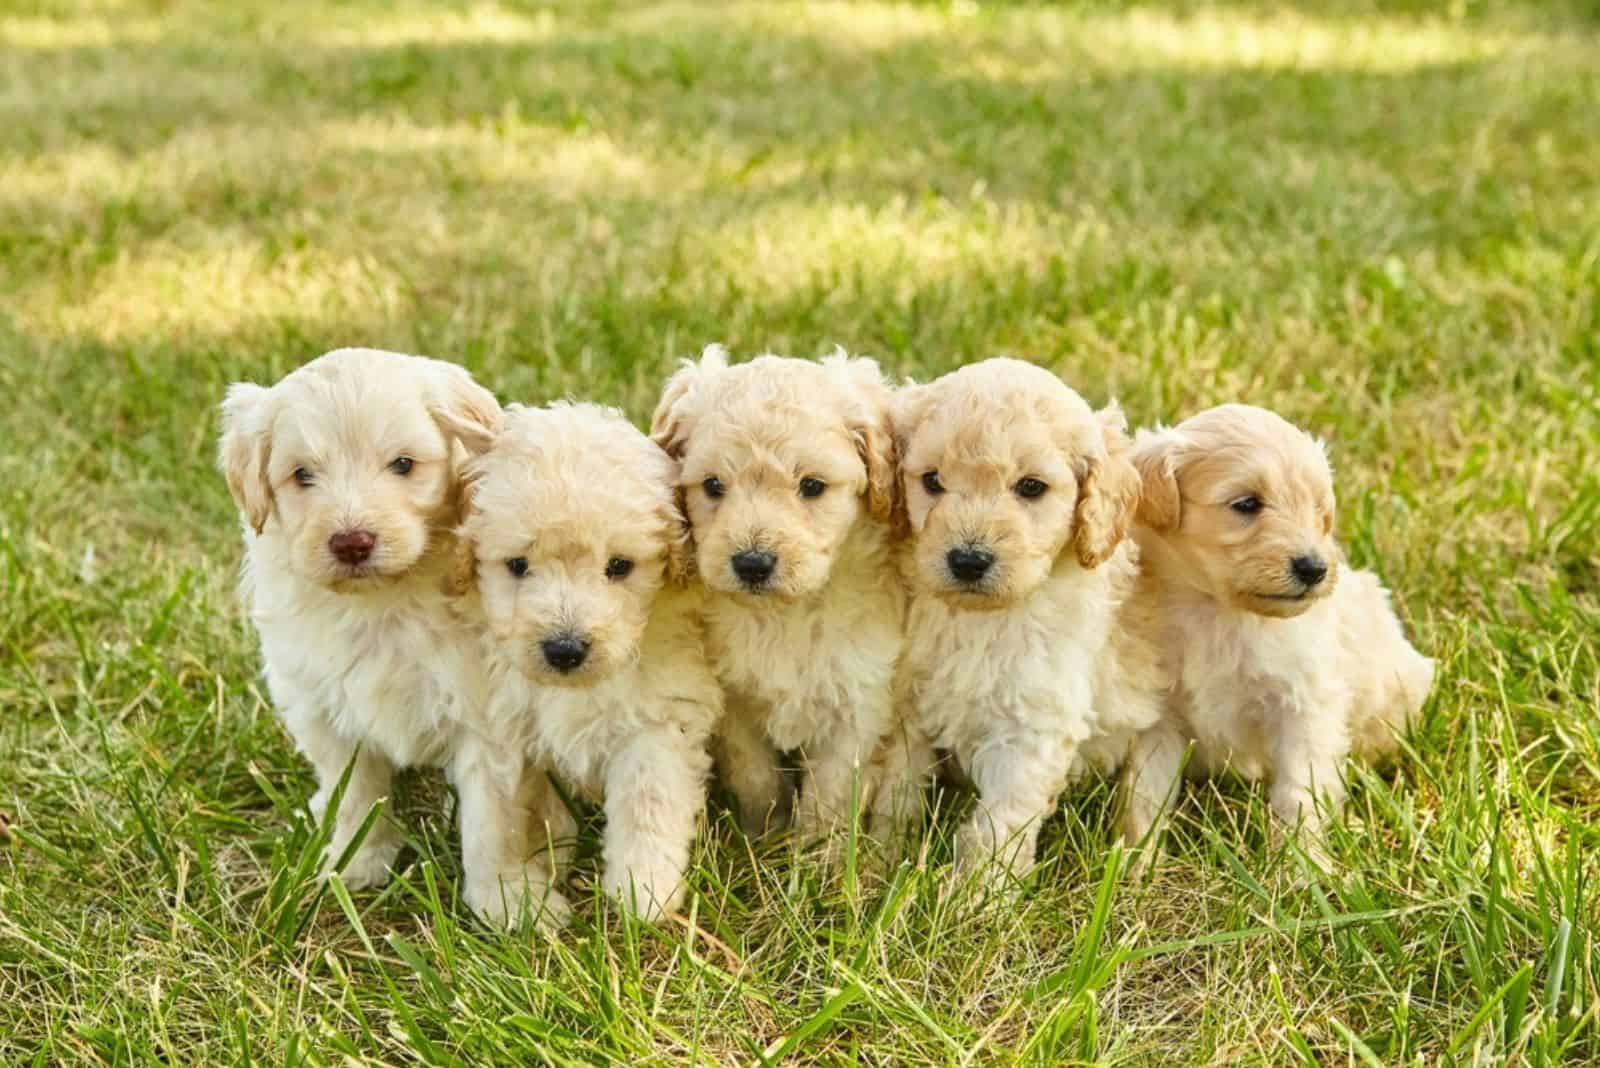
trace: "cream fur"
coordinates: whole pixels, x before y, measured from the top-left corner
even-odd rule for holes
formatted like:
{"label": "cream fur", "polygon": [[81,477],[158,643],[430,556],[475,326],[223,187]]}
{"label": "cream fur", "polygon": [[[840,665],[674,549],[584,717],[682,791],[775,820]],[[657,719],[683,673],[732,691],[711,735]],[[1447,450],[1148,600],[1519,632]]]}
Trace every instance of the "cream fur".
{"label": "cream fur", "polygon": [[[975,810],[956,840],[958,862],[966,869],[996,860],[995,873],[1021,874],[1033,864],[1039,827],[1071,778],[1092,766],[1107,771],[1118,763],[1132,737],[1156,721],[1163,682],[1150,628],[1149,597],[1140,598],[1137,550],[1123,535],[1132,517],[1137,484],[1117,409],[1095,414],[1080,397],[1047,371],[1016,360],[993,358],[900,392],[895,411],[909,539],[901,562],[913,597],[896,691],[906,729],[886,763],[893,771],[879,804],[903,821],[932,768],[935,750],[946,752],[979,792]],[[964,583],[950,570],[948,553],[962,548],[993,553],[993,564],[979,583]],[[1023,497],[1017,488],[1034,478],[1048,487],[1036,497]]]}
{"label": "cream fur", "polygon": [[[680,484],[694,540],[696,563],[706,585],[707,646],[729,708],[718,744],[718,764],[751,834],[785,820],[792,800],[776,759],[780,751],[799,750],[804,768],[796,823],[809,834],[823,831],[847,813],[854,793],[871,794],[870,759],[892,723],[891,682],[901,643],[905,598],[893,575],[888,526],[894,486],[887,388],[874,361],[837,354],[819,362],[765,356],[731,367],[722,348],[713,345],[669,380],[653,420],[652,434],[682,465]],[[763,550],[777,559],[771,580],[759,590],[746,589],[730,565],[734,553]],[[814,499],[801,495],[801,482],[814,477],[827,488]],[[719,498],[708,488],[713,477],[723,489]]]}
{"label": "cream fur", "polygon": [[[556,404],[544,409],[508,408],[503,433],[475,444],[485,451],[469,465],[469,512],[461,530],[463,598],[459,610],[480,629],[492,693],[485,728],[473,744],[475,761],[486,773],[485,821],[475,827],[472,850],[485,856],[484,870],[500,873],[479,891],[520,909],[504,890],[524,887],[538,898],[528,901],[560,919],[567,905],[552,887],[570,851],[573,821],[548,784],[552,769],[581,795],[603,802],[606,817],[603,886],[617,901],[652,918],[678,907],[696,826],[704,810],[711,734],[721,714],[721,693],[705,658],[698,589],[683,589],[683,521],[674,503],[677,464],[615,411],[586,404]],[[583,665],[564,674],[545,659],[542,643],[565,635],[590,643]],[[607,566],[619,560],[632,564],[626,575],[608,576]],[[526,573],[518,577],[506,565],[512,559],[526,562]]]}
{"label": "cream fur", "polygon": [[[1135,455],[1144,479],[1137,535],[1160,596],[1164,624],[1163,655],[1176,683],[1162,720],[1135,743],[1125,776],[1125,836],[1131,843],[1145,838],[1174,800],[1185,751],[1192,744],[1189,773],[1205,777],[1229,767],[1250,779],[1270,781],[1270,807],[1282,828],[1304,827],[1308,849],[1318,850],[1316,833],[1344,799],[1343,766],[1349,754],[1373,761],[1387,754],[1420,711],[1432,683],[1434,664],[1408,644],[1379,579],[1368,571],[1348,571],[1333,537],[1332,474],[1321,445],[1271,412],[1240,404],[1205,411],[1173,429],[1139,433]],[[1301,553],[1319,553],[1329,566],[1328,578],[1308,590],[1291,572],[1290,559]],[[1262,502],[1258,513],[1241,516],[1231,505],[1249,496]]]}
{"label": "cream fur", "polygon": [[[260,638],[267,687],[296,745],[314,766],[319,786],[309,808],[320,821],[346,765],[354,764],[341,808],[335,815],[328,864],[342,853],[373,806],[389,795],[394,770],[413,765],[454,766],[463,725],[480,713],[484,694],[471,634],[450,620],[445,584],[459,489],[453,425],[489,426],[498,421],[499,406],[462,368],[439,361],[365,349],[344,349],[316,359],[269,388],[242,383],[232,386],[222,407],[221,465],[245,519],[242,591]],[[347,885],[382,883],[399,849],[401,836],[391,823],[380,819],[342,874]],[[329,551],[330,535],[355,528],[375,534],[372,558],[359,568],[342,565]],[[389,466],[402,455],[413,463],[406,474]]]}

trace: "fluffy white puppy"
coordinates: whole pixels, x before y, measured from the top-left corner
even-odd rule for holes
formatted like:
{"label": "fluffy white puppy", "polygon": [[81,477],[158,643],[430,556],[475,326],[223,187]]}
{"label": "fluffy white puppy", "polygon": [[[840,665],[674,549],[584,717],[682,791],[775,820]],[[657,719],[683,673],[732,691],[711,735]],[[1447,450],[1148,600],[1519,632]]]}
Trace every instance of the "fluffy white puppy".
{"label": "fluffy white puppy", "polygon": [[996,861],[990,875],[1019,875],[1033,864],[1039,828],[1072,776],[1090,766],[1108,770],[1120,761],[1132,736],[1157,720],[1163,687],[1146,599],[1140,601],[1137,550],[1125,537],[1139,492],[1121,412],[1114,406],[1097,413],[1055,375],[1014,359],[990,359],[897,393],[894,413],[908,533],[900,561],[912,601],[896,691],[905,732],[889,748],[890,785],[880,803],[902,821],[931,769],[935,750],[944,752],[978,790],[974,813],[957,834],[957,860],[966,869]]}
{"label": "fluffy white puppy", "polygon": [[1143,482],[1136,534],[1162,599],[1163,657],[1176,682],[1163,719],[1136,742],[1126,770],[1125,834],[1130,843],[1143,839],[1174,799],[1186,748],[1193,744],[1189,773],[1206,777],[1228,766],[1249,779],[1270,781],[1270,808],[1282,827],[1316,831],[1344,798],[1342,770],[1347,755],[1374,760],[1395,749],[1398,735],[1417,715],[1431,686],[1435,666],[1408,643],[1377,575],[1347,569],[1333,537],[1335,504],[1331,471],[1322,445],[1275,414],[1260,408],[1230,403],[1204,412],[1173,428],[1138,434],[1135,457]]}
{"label": "fluffy white puppy", "polygon": [[891,680],[901,641],[905,598],[891,568],[889,525],[894,479],[888,411],[890,393],[874,360],[837,354],[819,362],[766,355],[731,367],[721,346],[711,346],[670,379],[653,418],[652,435],[682,465],[680,477],[700,574],[706,587],[707,645],[728,704],[717,752],[721,774],[738,799],[745,830],[754,833],[786,819],[791,797],[777,760],[778,752],[799,751],[803,767],[797,823],[809,835],[823,831],[848,814],[857,785],[864,795],[872,787],[860,779],[891,723]]}
{"label": "fluffy white puppy", "polygon": [[[340,857],[374,805],[389,794],[395,769],[412,765],[451,766],[462,722],[476,713],[483,694],[470,633],[450,620],[447,589],[460,489],[455,427],[489,432],[500,420],[500,406],[463,368],[441,361],[367,349],[341,349],[315,359],[269,388],[247,383],[232,384],[221,407],[220,465],[244,519],[243,593],[259,635],[268,687],[294,742],[315,768],[319,786],[309,808],[320,821],[347,765],[353,769],[335,820],[327,863]],[[342,873],[348,885],[382,883],[401,845],[395,826],[380,819]]]}
{"label": "fluffy white puppy", "polygon": [[551,918],[559,920],[567,905],[553,889],[576,828],[546,774],[552,768],[581,794],[604,802],[603,886],[618,901],[651,919],[678,906],[697,824],[705,807],[710,736],[721,714],[721,692],[706,661],[695,591],[683,588],[689,557],[686,525],[676,506],[676,463],[616,411],[587,404],[558,403],[539,410],[510,406],[500,433],[469,437],[468,499],[457,576],[464,614],[480,624],[491,690],[485,729],[463,757],[485,797],[464,848],[482,870],[499,872],[503,889],[526,887]]}

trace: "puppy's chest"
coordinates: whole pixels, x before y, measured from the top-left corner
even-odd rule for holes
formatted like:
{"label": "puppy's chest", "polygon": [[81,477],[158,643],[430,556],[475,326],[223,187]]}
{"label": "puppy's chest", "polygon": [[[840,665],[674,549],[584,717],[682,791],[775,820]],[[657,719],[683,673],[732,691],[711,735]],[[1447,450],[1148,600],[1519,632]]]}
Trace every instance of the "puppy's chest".
{"label": "puppy's chest", "polygon": [[337,732],[350,739],[377,746],[399,765],[437,764],[448,756],[454,731],[463,718],[472,715],[477,677],[467,636],[451,624],[441,603],[436,614],[427,605],[409,604],[395,610],[368,612],[353,604],[338,609],[268,616],[260,621],[269,682],[295,696],[308,696]]}
{"label": "puppy's chest", "polygon": [[870,594],[854,605],[833,597],[819,604],[791,605],[777,611],[750,611],[734,605],[719,606],[708,614],[708,648],[715,671],[725,687],[756,706],[752,711],[764,717],[766,733],[781,747],[796,747],[813,740],[832,716],[850,713],[855,707],[884,704],[901,643],[898,607],[890,600],[878,606]]}
{"label": "puppy's chest", "polygon": [[1001,611],[953,611],[934,598],[918,598],[911,607],[901,680],[905,711],[936,746],[963,754],[997,733],[1014,731],[1071,732],[1074,724],[1090,716],[1092,665],[1104,646],[1104,629],[1082,619],[1055,619],[1037,604]]}
{"label": "puppy's chest", "polygon": [[1315,655],[1295,629],[1251,617],[1238,621],[1218,613],[1202,624],[1169,631],[1169,638],[1180,651],[1176,666],[1180,702],[1200,759],[1210,771],[1226,765],[1248,778],[1270,777],[1286,717],[1297,715],[1314,685]]}
{"label": "puppy's chest", "polygon": [[530,728],[524,748],[533,757],[551,762],[564,777],[589,797],[598,798],[603,792],[606,769],[610,759],[641,726],[637,704],[645,699],[631,675],[622,685],[615,681],[591,688],[537,687],[530,692]]}

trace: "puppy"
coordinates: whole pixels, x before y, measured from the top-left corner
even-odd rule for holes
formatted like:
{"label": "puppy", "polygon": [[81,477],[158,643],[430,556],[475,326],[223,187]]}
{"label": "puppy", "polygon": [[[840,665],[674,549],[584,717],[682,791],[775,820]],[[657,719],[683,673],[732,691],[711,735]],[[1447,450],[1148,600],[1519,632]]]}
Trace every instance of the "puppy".
{"label": "puppy", "polygon": [[898,392],[894,410],[906,527],[901,566],[912,601],[896,691],[905,735],[892,741],[884,800],[900,826],[941,750],[975,787],[979,798],[956,843],[958,865],[966,870],[995,861],[991,876],[1020,875],[1034,862],[1038,830],[1071,777],[1090,766],[1108,770],[1119,761],[1133,735],[1156,721],[1165,682],[1159,670],[1149,598],[1139,599],[1137,549],[1124,538],[1137,502],[1138,484],[1120,411],[1114,405],[1097,413],[1053,374],[1016,359],[990,359]]}
{"label": "puppy", "polygon": [[[236,382],[221,405],[220,465],[244,520],[243,593],[259,635],[268,688],[294,742],[315,768],[319,786],[309,806],[319,822],[347,765],[351,775],[334,823],[327,863],[330,867],[348,846],[374,804],[388,796],[396,767],[451,764],[462,722],[478,713],[483,687],[470,634],[450,621],[446,590],[459,503],[458,434],[461,427],[485,434],[499,424],[500,406],[463,368],[441,361],[367,349],[341,349],[315,359],[270,388]],[[342,873],[348,886],[382,883],[398,851],[401,836],[389,822],[379,820]]]}
{"label": "puppy", "polygon": [[1322,445],[1270,411],[1232,403],[1201,413],[1174,428],[1139,434],[1134,458],[1143,478],[1136,535],[1163,602],[1163,657],[1176,682],[1162,719],[1136,741],[1126,770],[1125,835],[1130,843],[1143,839],[1174,800],[1186,747],[1193,745],[1188,771],[1204,777],[1229,766],[1251,780],[1270,780],[1270,808],[1282,827],[1313,831],[1306,845],[1318,850],[1315,833],[1343,799],[1342,767],[1348,754],[1374,761],[1397,747],[1397,737],[1418,714],[1432,683],[1434,665],[1407,642],[1383,586],[1372,572],[1349,571],[1333,538],[1335,506],[1331,471]]}
{"label": "puppy", "polygon": [[803,766],[797,823],[807,834],[821,831],[848,814],[854,797],[864,800],[872,785],[859,778],[891,724],[891,681],[901,642],[905,600],[892,571],[888,528],[894,483],[888,408],[890,393],[874,360],[837,354],[818,362],[769,356],[731,367],[721,346],[711,346],[670,379],[653,418],[652,435],[681,465],[679,484],[690,523],[696,562],[706,589],[707,650],[725,691],[727,714],[718,741],[718,763],[750,834],[786,821],[790,797],[776,754],[799,750]]}
{"label": "puppy", "polygon": [[507,887],[525,885],[552,918],[559,921],[567,905],[548,885],[554,881],[576,828],[546,774],[552,768],[582,794],[603,800],[605,815],[603,886],[618,901],[651,919],[678,906],[698,818],[704,812],[710,736],[721,713],[721,693],[706,660],[694,593],[682,589],[689,558],[686,527],[675,502],[676,463],[615,411],[591,405],[558,403],[541,410],[510,406],[500,433],[469,437],[468,513],[461,529],[457,586],[464,594],[463,610],[481,629],[492,694],[484,731],[471,745],[470,759],[485,802],[463,847]]}

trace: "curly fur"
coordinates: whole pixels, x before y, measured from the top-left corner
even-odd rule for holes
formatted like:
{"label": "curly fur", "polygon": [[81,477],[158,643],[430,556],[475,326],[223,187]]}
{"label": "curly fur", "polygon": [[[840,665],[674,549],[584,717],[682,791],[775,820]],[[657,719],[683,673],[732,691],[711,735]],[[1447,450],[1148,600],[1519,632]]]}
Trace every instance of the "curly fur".
{"label": "curly fur", "polygon": [[[1432,683],[1434,664],[1409,645],[1377,575],[1348,569],[1333,538],[1334,504],[1332,474],[1322,445],[1271,412],[1235,403],[1208,410],[1173,428],[1138,434],[1135,459],[1144,479],[1136,533],[1161,597],[1163,657],[1176,682],[1161,722],[1138,739],[1127,767],[1125,836],[1131,841],[1143,840],[1173,801],[1186,747],[1193,745],[1190,773],[1205,777],[1228,766],[1251,780],[1269,780],[1271,809],[1281,826],[1316,831],[1344,797],[1342,770],[1347,756],[1379,760],[1418,714]],[[1292,573],[1291,560],[1306,553],[1320,556],[1329,568],[1326,579],[1309,587]],[[1261,501],[1259,513],[1243,515],[1231,506],[1247,496]]]}
{"label": "curly fur", "polygon": [[[342,806],[335,816],[328,863],[340,856],[374,805],[388,796],[396,767],[440,764],[453,772],[462,725],[478,714],[483,698],[481,673],[469,634],[449,617],[445,584],[459,501],[460,455],[455,427],[492,428],[499,420],[499,404],[462,368],[440,361],[366,349],[343,349],[310,362],[269,388],[241,382],[230,387],[223,405],[219,461],[244,521],[243,595],[260,639],[266,680],[278,711],[299,749],[313,764],[319,785],[309,807],[320,820],[347,765],[353,767]],[[383,882],[400,846],[398,830],[380,819],[342,874],[352,887]],[[356,568],[342,564],[328,548],[331,535],[353,528],[376,536],[371,559]],[[389,466],[402,455],[413,463],[402,475]]]}
{"label": "curly fur", "polygon": [[[729,707],[718,743],[718,768],[739,802],[743,823],[752,833],[784,821],[792,800],[776,759],[779,751],[798,750],[804,766],[798,820],[806,831],[822,831],[846,813],[864,767],[891,723],[891,678],[900,647],[905,598],[893,578],[888,524],[894,501],[893,444],[888,418],[889,391],[874,361],[838,353],[819,362],[766,356],[731,367],[721,346],[710,346],[696,362],[686,362],[667,384],[653,419],[652,435],[682,466],[680,479],[699,572],[706,587],[707,646]],[[770,553],[776,559],[771,579],[758,588],[746,587],[732,567],[732,556],[751,549]],[[814,498],[799,489],[805,479],[818,479],[826,490]],[[707,490],[713,477],[723,489],[719,497]]]}
{"label": "curly fur", "polygon": [[[1134,734],[1156,721],[1163,686],[1146,595],[1141,598],[1136,548],[1124,538],[1138,496],[1121,413],[1113,406],[1098,414],[1054,375],[1021,361],[993,358],[900,392],[895,409],[907,541],[901,561],[912,600],[896,691],[905,733],[884,763],[894,770],[879,803],[902,821],[937,752],[943,750],[978,791],[977,805],[957,840],[958,862],[967,867],[997,860],[998,870],[1019,874],[1033,863],[1038,829],[1068,782],[1087,767],[1113,768]],[[964,581],[952,571],[948,554],[963,549],[990,553],[994,562],[979,581]],[[1018,491],[1028,479],[1047,487],[1035,497]]]}
{"label": "curly fur", "polygon": [[[521,909],[511,889],[527,893],[527,904],[560,919],[567,904],[552,887],[570,850],[573,819],[549,787],[548,772],[555,771],[580,794],[601,801],[606,815],[603,886],[620,903],[652,918],[678,907],[697,823],[704,809],[711,733],[721,714],[721,694],[705,656],[696,589],[685,589],[684,522],[675,504],[676,463],[617,412],[587,404],[557,404],[544,409],[508,408],[502,433],[472,444],[483,451],[469,465],[467,516],[460,530],[460,610],[481,632],[491,694],[484,729],[473,745],[483,819],[472,827],[470,852],[484,856],[483,880],[468,884],[469,898],[478,909]],[[587,658],[575,669],[560,671],[542,654],[543,641],[572,636],[588,644]],[[607,574],[614,560],[632,564],[626,575]],[[526,564],[520,577],[506,566],[512,558]]]}

